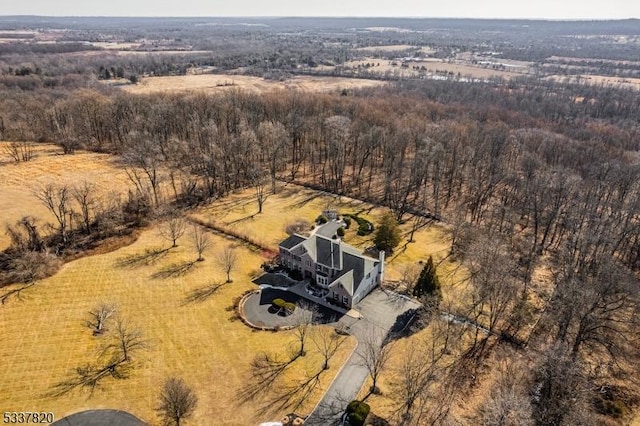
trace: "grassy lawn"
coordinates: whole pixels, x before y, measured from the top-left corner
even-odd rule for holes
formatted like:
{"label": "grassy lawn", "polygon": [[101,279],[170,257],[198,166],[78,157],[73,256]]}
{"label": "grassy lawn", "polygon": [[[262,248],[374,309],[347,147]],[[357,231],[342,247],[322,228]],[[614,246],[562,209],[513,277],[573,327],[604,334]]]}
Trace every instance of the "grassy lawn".
{"label": "grassy lawn", "polygon": [[[292,333],[253,332],[239,321],[230,321],[233,299],[244,291],[255,287],[251,280],[262,260],[259,255],[243,247],[237,247],[239,260],[237,270],[232,273],[233,282],[205,300],[197,302],[185,301],[191,292],[215,281],[222,282],[224,275],[214,260],[215,252],[231,243],[222,237],[212,236],[213,245],[205,254],[205,261],[196,263],[182,276],[158,278],[158,272],[166,271],[168,265],[185,265],[197,257],[186,234],[179,242],[179,247],[172,249],[155,264],[136,266],[121,266],[122,260],[168,244],[159,239],[156,229],[144,231],[139,240],[132,245],[108,254],[84,258],[65,265],[59,273],[24,291],[19,300],[14,298],[0,308],[0,333],[4,340],[0,352],[3,368],[0,374],[0,398],[2,409],[14,411],[32,410],[53,411],[57,418],[82,410],[96,408],[115,408],[128,411],[153,424],[159,421],[154,410],[163,380],[170,376],[182,377],[195,391],[201,401],[191,424],[210,424],[214,418],[217,424],[250,424],[263,419],[255,417],[256,409],[250,404],[240,406],[236,393],[250,378],[250,361],[260,351],[277,352],[293,342]],[[52,397],[47,395],[57,383],[67,378],[75,367],[94,362],[104,336],[95,337],[84,324],[89,310],[99,301],[116,302],[120,314],[143,332],[149,347],[137,353],[135,360],[139,365],[129,379],[117,381],[108,377],[91,398],[87,392],[74,391],[61,397]],[[353,346],[350,340],[332,362],[336,367],[342,363]],[[323,376],[322,385],[326,385],[338,369],[334,368]],[[316,392],[313,399],[303,410],[310,410],[320,395]],[[300,368],[308,368],[303,362]]]}
{"label": "grassy lawn", "polygon": [[[384,213],[385,209],[349,198],[329,195],[292,184],[281,185],[277,194],[269,196],[264,204],[263,212],[258,214],[258,207],[253,188],[229,196],[193,214],[197,218],[244,235],[261,244],[276,250],[279,242],[286,238],[285,226],[299,219],[304,219],[312,223],[325,208],[335,209],[342,213],[357,214],[371,221],[375,226]],[[406,268],[412,266],[421,267],[418,262],[426,260],[431,254],[436,262],[444,261],[450,247],[450,236],[446,227],[438,225],[423,227],[414,234],[414,242],[408,242],[411,225],[410,220],[401,226],[403,239],[394,253],[387,257],[386,279],[392,281],[399,280]],[[353,221],[351,227],[346,232],[344,241],[363,250],[373,245],[374,234],[359,237],[356,233],[357,225]],[[456,264],[446,261],[441,264],[443,274],[456,274]]]}

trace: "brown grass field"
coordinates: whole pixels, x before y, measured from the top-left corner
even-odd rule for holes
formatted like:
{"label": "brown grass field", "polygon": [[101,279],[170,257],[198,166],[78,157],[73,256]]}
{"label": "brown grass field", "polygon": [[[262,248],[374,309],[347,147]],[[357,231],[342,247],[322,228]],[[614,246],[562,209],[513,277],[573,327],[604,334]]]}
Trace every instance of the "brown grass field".
{"label": "brown grass field", "polygon": [[[268,419],[258,417],[252,404],[240,405],[236,392],[250,380],[250,362],[258,352],[281,353],[293,340],[291,333],[254,332],[239,321],[230,321],[233,299],[245,291],[256,287],[251,281],[263,259],[260,255],[242,247],[238,247],[240,263],[232,276],[234,282],[202,302],[187,302],[188,295],[193,291],[223,280],[223,273],[214,261],[216,251],[231,243],[220,236],[212,236],[213,246],[205,254],[205,261],[194,264],[185,275],[168,278],[153,277],[174,265],[185,265],[196,259],[187,234],[179,242],[179,248],[171,249],[158,263],[134,268],[119,266],[119,261],[168,244],[160,240],[155,228],[144,232],[135,244],[108,254],[84,258],[65,265],[59,273],[24,291],[19,299],[12,299],[0,308],[0,333],[4,341],[0,353],[4,368],[0,374],[0,398],[3,410],[20,411],[37,410],[54,412],[57,418],[85,409],[112,408],[128,411],[153,424],[159,422],[154,410],[163,380],[170,376],[182,377],[195,391],[201,401],[190,424],[249,424]],[[68,378],[74,368],[95,361],[103,336],[95,338],[84,324],[88,311],[101,301],[117,303],[120,314],[141,331],[149,346],[134,357],[138,366],[127,380],[107,379],[91,398],[87,392],[75,391],[61,397],[48,396],[56,384]],[[355,344],[350,340],[331,362],[336,366],[340,365]],[[317,365],[320,361],[310,356],[299,366],[298,375],[311,364]],[[300,412],[309,412],[321,394],[317,391]],[[338,369],[334,368],[323,376],[322,385],[326,386]]]}
{"label": "brown grass field", "polygon": [[[281,185],[277,194],[269,196],[265,202],[262,214],[257,214],[258,208],[253,189],[234,194],[193,213],[193,217],[245,235],[264,246],[272,247],[276,251],[278,243],[286,237],[284,229],[286,225],[298,219],[305,219],[312,223],[321,212],[328,207],[336,209],[341,213],[356,213],[376,224],[386,210],[354,199],[325,194],[296,185]],[[450,248],[450,236],[445,226],[435,225],[424,227],[415,233],[413,243],[407,243],[411,220],[400,227],[404,237],[395,253],[387,257],[386,279],[392,281],[400,280],[405,269],[413,265],[419,266],[418,262],[426,260],[431,254],[436,262],[443,261],[447,255]],[[374,234],[363,236],[356,235],[356,227],[352,226],[346,233],[344,241],[363,250],[373,245]],[[455,272],[456,265],[445,260],[442,264],[443,275]]]}
{"label": "brown grass field", "polygon": [[426,72],[431,74],[438,73],[452,73],[456,75],[460,72],[460,76],[482,79],[486,79],[494,77],[500,77],[508,79],[524,75],[519,73],[482,67],[464,63],[454,63],[444,62],[439,59],[431,59],[409,62],[409,68],[402,68],[400,62],[396,61],[397,65],[393,66],[391,61],[372,58],[364,58],[362,59],[346,62],[344,66],[355,67],[369,63],[381,64],[367,69],[368,72],[374,72],[383,75],[390,73],[402,77],[416,77],[421,75],[421,71],[413,69],[414,66],[426,68]]}
{"label": "brown grass field", "polygon": [[636,90],[640,89],[640,78],[634,78],[620,77],[596,75],[563,76],[557,75],[552,75],[545,78],[555,81],[565,83],[579,83],[591,85],[608,86]]}
{"label": "brown grass field", "polygon": [[3,185],[0,189],[0,197],[3,206],[0,212],[0,250],[6,249],[10,241],[4,230],[5,224],[13,224],[23,217],[28,215],[38,218],[43,228],[46,222],[52,222],[54,218],[33,193],[48,183],[75,185],[87,181],[95,184],[98,193],[104,200],[108,196],[119,196],[127,191],[128,183],[125,173],[114,157],[110,155],[79,151],[72,155],[63,155],[60,148],[52,144],[34,144],[35,158],[28,162],[14,163],[4,149],[9,145],[5,142],[0,142],[0,181]]}
{"label": "brown grass field", "polygon": [[283,89],[324,92],[329,92],[357,88],[374,87],[386,84],[385,82],[374,80],[332,77],[296,76],[283,82],[263,79],[259,77],[236,75],[201,74],[197,75],[150,77],[143,78],[141,82],[135,85],[126,85],[121,88],[132,93],[179,92],[188,91],[203,91],[207,93],[215,92],[220,90],[239,89],[260,93]]}
{"label": "brown grass field", "polygon": [[[236,242],[211,234],[212,245],[205,253],[205,261],[196,263],[189,232],[179,240],[179,247],[165,252],[155,261],[132,266],[123,264],[124,260],[139,257],[147,251],[168,247],[168,242],[160,237],[156,226],[143,231],[136,243],[110,253],[86,257],[66,264],[57,274],[24,290],[0,306],[0,333],[4,341],[0,353],[4,368],[0,374],[0,408],[6,411],[52,411],[57,418],[86,409],[111,408],[128,411],[152,424],[160,424],[155,409],[161,383],[169,376],[181,377],[193,388],[201,401],[190,424],[251,424],[280,417],[283,413],[260,414],[258,403],[240,403],[237,392],[251,381],[250,363],[258,352],[284,353],[294,344],[292,332],[254,332],[239,321],[231,319],[233,300],[247,290],[257,288],[251,281],[258,273],[264,256],[238,244],[238,266],[231,276],[235,281],[202,301],[189,302],[189,296],[211,284],[223,281],[223,272],[215,261],[217,251]],[[103,183],[104,188],[128,187],[114,158],[104,155],[80,152],[70,156],[59,155],[55,146],[38,145],[37,158],[28,163],[12,164],[3,157],[0,170],[3,181],[3,202],[12,207],[1,211],[1,221],[12,221],[26,213],[46,218],[47,213],[31,193],[36,181],[75,182],[83,178]],[[134,356],[136,368],[127,380],[107,378],[92,396],[87,391],[75,390],[62,396],[51,396],[54,386],[71,377],[73,369],[96,361],[98,351],[108,337],[94,337],[85,323],[89,311],[102,301],[115,303],[121,316],[142,332],[148,347]],[[350,338],[331,361],[332,369],[322,374],[320,386],[297,411],[304,415],[310,412],[356,343]],[[291,383],[314,371],[322,361],[310,351],[288,374],[285,379]],[[3,295],[19,286],[3,287]],[[168,272],[183,269],[182,273]]]}

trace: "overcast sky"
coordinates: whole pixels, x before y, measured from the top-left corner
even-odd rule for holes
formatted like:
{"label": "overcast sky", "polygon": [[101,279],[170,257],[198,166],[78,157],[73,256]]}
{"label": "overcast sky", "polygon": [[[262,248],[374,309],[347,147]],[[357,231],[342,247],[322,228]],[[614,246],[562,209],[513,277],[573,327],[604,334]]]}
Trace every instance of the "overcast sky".
{"label": "overcast sky", "polygon": [[441,0],[315,0],[152,0],[0,0],[0,15],[98,16],[321,16],[378,16],[401,17],[456,17],[475,18],[598,19],[640,18],[640,0]]}

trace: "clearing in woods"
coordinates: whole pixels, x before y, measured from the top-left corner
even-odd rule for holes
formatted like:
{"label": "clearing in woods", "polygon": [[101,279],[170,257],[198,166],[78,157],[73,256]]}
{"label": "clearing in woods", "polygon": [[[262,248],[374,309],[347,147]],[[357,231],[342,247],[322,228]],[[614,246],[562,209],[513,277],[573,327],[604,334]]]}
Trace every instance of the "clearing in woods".
{"label": "clearing in woods", "polygon": [[33,143],[34,158],[29,162],[14,163],[6,151],[9,142],[0,142],[0,173],[2,209],[0,211],[0,226],[3,230],[0,234],[0,250],[7,248],[10,241],[4,230],[5,224],[13,224],[25,216],[31,216],[37,218],[42,230],[46,229],[44,224],[55,220],[51,214],[37,198],[35,193],[49,183],[71,185],[82,185],[85,181],[94,184],[101,202],[106,203],[110,197],[119,197],[126,193],[129,184],[124,170],[115,157],[107,154],[79,151],[72,155],[62,155],[62,149],[52,144]]}

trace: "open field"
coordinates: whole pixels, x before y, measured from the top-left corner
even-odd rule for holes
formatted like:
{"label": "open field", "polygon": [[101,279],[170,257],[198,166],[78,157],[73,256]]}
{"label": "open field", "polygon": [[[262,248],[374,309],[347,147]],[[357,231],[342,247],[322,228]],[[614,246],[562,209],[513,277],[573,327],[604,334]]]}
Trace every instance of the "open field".
{"label": "open field", "polygon": [[123,86],[123,89],[133,93],[178,92],[191,90],[195,91],[214,92],[219,90],[240,89],[260,93],[283,89],[292,90],[317,91],[321,92],[336,91],[343,89],[348,89],[381,86],[387,83],[374,80],[333,77],[297,76],[284,81],[274,81],[252,76],[204,74],[199,75],[149,77],[143,78],[139,84]]}
{"label": "open field", "polygon": [[372,46],[363,47],[355,49],[358,51],[367,52],[399,52],[411,49],[412,50],[418,50],[426,54],[430,54],[435,52],[435,50],[428,47],[420,47],[412,45],[406,45],[394,45]]}
{"label": "open field", "polygon": [[555,81],[565,83],[579,83],[591,85],[610,86],[636,90],[640,89],[640,78],[633,78],[609,76],[595,75],[562,76],[558,75],[553,75],[545,78]]}
{"label": "open field", "polygon": [[[20,300],[12,299],[0,308],[0,332],[4,341],[0,353],[4,367],[0,376],[0,399],[4,410],[19,411],[34,410],[53,411],[57,418],[82,410],[94,408],[114,408],[128,411],[156,425],[155,407],[158,393],[164,379],[170,376],[182,377],[194,389],[200,400],[193,424],[244,424],[256,423],[256,408],[250,404],[241,406],[235,392],[250,381],[249,366],[254,356],[261,351],[280,352],[293,340],[290,333],[253,332],[239,321],[230,322],[232,299],[245,291],[256,287],[250,282],[262,260],[261,256],[243,247],[238,247],[240,261],[233,282],[206,300],[189,303],[185,299],[192,292],[224,277],[214,260],[216,251],[230,243],[221,237],[212,237],[213,247],[205,253],[205,261],[196,263],[185,275],[168,278],[153,278],[170,265],[193,262],[195,255],[187,235],[157,263],[133,268],[119,265],[123,260],[167,244],[160,241],[156,229],[145,231],[135,244],[108,254],[84,258],[65,265],[58,274],[24,291]],[[56,384],[68,378],[74,368],[93,362],[104,336],[94,337],[84,323],[88,311],[101,301],[117,303],[119,313],[142,332],[149,345],[134,357],[139,365],[129,379],[117,381],[109,377],[91,398],[87,392],[74,391],[61,397],[47,396]],[[354,344],[350,341],[332,361],[332,365],[340,365]],[[320,395],[317,391],[300,412],[308,412]],[[337,368],[322,376],[322,385],[326,386]]]}
{"label": "open field", "polygon": [[[386,75],[398,77],[411,78],[418,77],[422,75],[447,74],[459,75],[462,77],[468,77],[478,79],[488,79],[494,77],[499,77],[507,79],[522,76],[523,72],[516,72],[499,69],[494,69],[490,66],[484,66],[468,64],[464,62],[446,62],[440,59],[434,59],[414,60],[407,62],[407,66],[403,68],[401,60],[392,61],[373,58],[371,57],[345,62],[344,66],[351,68],[363,67],[367,64],[376,64],[372,67],[364,68],[367,72],[378,74],[382,76]],[[329,70],[333,67],[324,67],[325,69]]]}
{"label": "open field", "polygon": [[104,202],[110,196],[119,196],[126,193],[129,184],[124,170],[111,155],[79,151],[72,155],[63,155],[60,148],[52,144],[34,144],[35,158],[28,162],[14,163],[6,152],[7,142],[0,142],[0,180],[3,184],[0,193],[3,205],[0,215],[0,226],[3,230],[0,234],[0,251],[8,246],[10,240],[4,231],[4,224],[13,224],[24,216],[32,216],[38,219],[43,228],[45,222],[53,222],[53,216],[36,197],[34,192],[48,183],[76,185],[81,184],[85,181],[95,184],[97,192]]}

